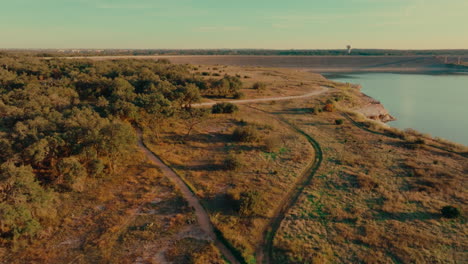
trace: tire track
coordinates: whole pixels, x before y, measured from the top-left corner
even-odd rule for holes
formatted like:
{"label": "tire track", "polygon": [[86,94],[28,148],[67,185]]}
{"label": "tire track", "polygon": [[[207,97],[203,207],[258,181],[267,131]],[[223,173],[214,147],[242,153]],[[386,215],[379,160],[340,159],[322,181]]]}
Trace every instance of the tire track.
{"label": "tire track", "polygon": [[305,188],[310,184],[316,172],[319,168],[323,159],[323,152],[319,143],[315,139],[295,125],[291,123],[284,118],[280,116],[279,117],[266,111],[250,106],[249,107],[251,108],[273,116],[278,120],[286,125],[293,130],[305,137],[309,143],[314,148],[315,154],[314,160],[308,165],[305,171],[298,180],[293,188],[288,192],[279,205],[270,221],[270,223],[264,231],[262,241],[260,246],[256,251],[256,259],[258,264],[263,263],[274,263],[273,258],[273,245],[274,239],[284,217],[291,207],[295,204]]}

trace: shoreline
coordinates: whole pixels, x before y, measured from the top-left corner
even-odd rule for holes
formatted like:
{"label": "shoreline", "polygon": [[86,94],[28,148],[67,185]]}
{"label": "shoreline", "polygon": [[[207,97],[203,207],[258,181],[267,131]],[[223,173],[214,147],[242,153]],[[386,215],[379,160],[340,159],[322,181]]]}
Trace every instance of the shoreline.
{"label": "shoreline", "polygon": [[[353,76],[340,75],[329,77],[325,73],[324,78],[331,81],[341,83],[347,83],[353,86],[357,87],[361,95],[361,99],[363,100],[359,106],[351,110],[361,114],[366,118],[370,120],[376,121],[380,123],[385,126],[402,131],[411,130],[419,131],[429,137],[433,139],[437,139],[438,138],[444,141],[447,141],[464,146],[468,146],[464,141],[464,138],[457,138],[459,139],[452,138],[448,135],[443,133],[437,133],[434,135],[435,132],[429,128],[430,129],[418,127],[414,123],[410,125],[406,126],[396,126],[392,125],[392,121],[398,121],[399,118],[392,115],[392,114],[385,106],[383,102],[363,92],[361,84],[356,83],[352,77],[348,82],[344,81],[339,81],[335,79],[339,78],[344,77],[348,78]],[[405,121],[404,116],[400,114],[400,118]],[[357,72],[353,74],[364,74]],[[383,97],[380,97],[380,99],[385,101]]]}

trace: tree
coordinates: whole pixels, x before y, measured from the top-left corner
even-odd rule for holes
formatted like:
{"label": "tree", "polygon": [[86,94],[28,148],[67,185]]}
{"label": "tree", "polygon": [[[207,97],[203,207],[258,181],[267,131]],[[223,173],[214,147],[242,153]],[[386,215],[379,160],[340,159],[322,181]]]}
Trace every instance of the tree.
{"label": "tree", "polygon": [[180,116],[184,123],[187,131],[184,137],[185,138],[187,138],[195,127],[197,125],[205,121],[208,116],[208,113],[206,109],[197,108],[193,108],[188,110],[183,110],[180,112]]}
{"label": "tree", "polygon": [[100,130],[100,135],[99,148],[98,153],[108,157],[109,167],[113,173],[115,169],[115,165],[124,152],[128,150],[132,146],[136,144],[136,136],[133,129],[129,124],[121,122],[115,121],[107,125]]}
{"label": "tree", "polygon": [[39,217],[46,217],[45,209],[50,209],[50,203],[53,197],[51,194],[43,189],[36,180],[31,166],[17,166],[10,162],[0,165],[0,243],[5,238],[8,240],[14,240],[21,236],[27,236],[32,237],[40,230]]}
{"label": "tree", "polygon": [[135,99],[136,95],[134,92],[134,87],[126,80],[122,78],[115,78],[117,79],[113,80],[112,87],[112,93],[111,97],[115,100],[120,99],[126,101],[132,101]]}
{"label": "tree", "polygon": [[239,91],[242,87],[242,83],[240,79],[238,77],[225,75],[222,79],[221,79],[214,81],[213,82],[211,90],[211,94],[212,96],[221,97],[232,97],[237,94],[239,93]]}
{"label": "tree", "polygon": [[57,169],[60,175],[59,179],[63,181],[67,187],[78,191],[82,191],[84,187],[84,179],[86,178],[87,174],[85,167],[74,157],[69,157],[63,159],[59,161],[57,165]]}
{"label": "tree", "polygon": [[201,98],[200,90],[199,89],[196,85],[192,84],[188,84],[186,85],[181,87],[176,90],[175,93],[177,94],[178,100],[180,105],[187,110],[191,109],[193,103],[199,102]]}
{"label": "tree", "polygon": [[149,115],[152,126],[156,131],[156,135],[159,139],[159,133],[161,120],[173,114],[173,110],[172,103],[160,93],[153,93],[149,94],[139,94],[136,100],[136,105],[145,110]]}

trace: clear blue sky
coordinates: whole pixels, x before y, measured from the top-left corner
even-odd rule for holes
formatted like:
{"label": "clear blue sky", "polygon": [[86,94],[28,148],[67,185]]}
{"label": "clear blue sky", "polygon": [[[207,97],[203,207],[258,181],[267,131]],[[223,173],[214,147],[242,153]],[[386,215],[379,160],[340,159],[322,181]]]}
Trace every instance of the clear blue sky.
{"label": "clear blue sky", "polygon": [[347,43],[357,48],[435,49],[450,48],[468,48],[468,0],[131,0],[0,0],[0,48],[233,48],[316,49],[343,48]]}

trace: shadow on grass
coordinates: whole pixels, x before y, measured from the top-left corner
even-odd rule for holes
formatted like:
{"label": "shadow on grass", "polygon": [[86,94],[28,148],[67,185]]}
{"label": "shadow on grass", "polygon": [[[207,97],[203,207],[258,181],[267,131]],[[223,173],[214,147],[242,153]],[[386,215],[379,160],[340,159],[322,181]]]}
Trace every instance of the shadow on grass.
{"label": "shadow on grass", "polygon": [[311,113],[313,112],[313,108],[291,108],[280,111],[273,112],[273,114],[304,114]]}
{"label": "shadow on grass", "polygon": [[207,163],[209,164],[189,165],[172,165],[170,166],[178,171],[205,171],[209,172],[220,171],[224,171],[225,169],[225,165],[223,164],[219,164]]}
{"label": "shadow on grass", "polygon": [[380,211],[374,216],[376,220],[384,221],[387,220],[392,220],[403,221],[401,222],[420,220],[420,221],[429,220],[437,220],[441,218],[441,214],[436,213],[420,212],[408,212],[392,213]]}
{"label": "shadow on grass", "polygon": [[155,204],[149,203],[145,206],[147,209],[151,209],[154,210],[154,214],[159,215],[171,215],[179,213],[189,212],[191,210],[187,202],[184,198],[180,197],[174,197],[176,198],[167,199],[159,202]]}
{"label": "shadow on grass", "polygon": [[236,210],[236,205],[231,201],[227,198],[226,194],[222,193],[214,196],[203,199],[203,205],[212,213],[218,213],[222,215],[229,216],[233,216],[237,217],[242,220],[265,219],[272,219],[272,218],[257,214],[249,215],[240,215]]}

